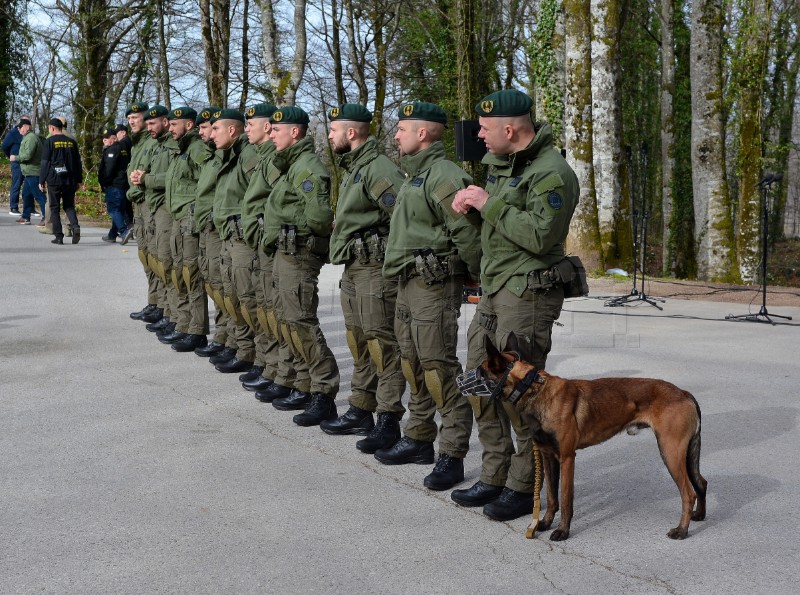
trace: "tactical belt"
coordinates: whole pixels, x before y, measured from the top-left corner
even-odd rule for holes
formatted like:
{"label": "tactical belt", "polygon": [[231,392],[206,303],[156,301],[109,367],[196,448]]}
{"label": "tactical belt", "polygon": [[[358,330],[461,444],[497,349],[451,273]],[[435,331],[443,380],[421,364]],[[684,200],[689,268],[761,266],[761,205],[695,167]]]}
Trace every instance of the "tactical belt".
{"label": "tactical belt", "polygon": [[352,246],[353,260],[365,265],[371,262],[378,263],[382,263],[385,257],[386,245],[386,239],[388,236],[388,229],[380,227],[357,231],[352,234],[353,245]]}

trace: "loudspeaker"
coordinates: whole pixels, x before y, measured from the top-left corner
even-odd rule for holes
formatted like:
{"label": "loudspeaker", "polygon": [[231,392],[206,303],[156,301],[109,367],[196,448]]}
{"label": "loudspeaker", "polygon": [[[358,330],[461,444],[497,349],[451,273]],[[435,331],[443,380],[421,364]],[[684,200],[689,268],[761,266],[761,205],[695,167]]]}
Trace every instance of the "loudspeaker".
{"label": "loudspeaker", "polygon": [[472,161],[479,162],[487,152],[484,142],[478,138],[478,133],[480,129],[478,120],[462,120],[456,122],[454,127],[456,159],[460,161]]}

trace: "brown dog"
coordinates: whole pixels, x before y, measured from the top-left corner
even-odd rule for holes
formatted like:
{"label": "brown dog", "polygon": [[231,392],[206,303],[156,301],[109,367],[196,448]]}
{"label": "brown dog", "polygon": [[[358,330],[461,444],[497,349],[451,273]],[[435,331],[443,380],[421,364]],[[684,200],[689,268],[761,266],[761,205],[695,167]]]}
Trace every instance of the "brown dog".
{"label": "brown dog", "polygon": [[558,495],[559,476],[562,478],[560,524],[549,536],[553,541],[568,539],[573,511],[574,466],[576,450],[601,443],[624,430],[633,435],[643,427],[651,427],[654,431],[662,458],[679,489],[682,501],[682,511],[679,524],[666,534],[673,539],[686,538],[690,520],[700,521],[705,519],[707,482],[699,472],[701,440],[701,413],[697,402],[690,393],[662,380],[639,378],[604,378],[588,381],[563,379],[538,370],[530,364],[520,360],[517,354],[517,339],[512,332],[504,353],[500,353],[487,337],[486,344],[488,356],[480,368],[495,386],[494,394],[512,402],[531,428],[533,440],[542,453],[544,472],[547,488],[547,510],[543,519],[536,524],[537,531],[549,529],[559,508]]}

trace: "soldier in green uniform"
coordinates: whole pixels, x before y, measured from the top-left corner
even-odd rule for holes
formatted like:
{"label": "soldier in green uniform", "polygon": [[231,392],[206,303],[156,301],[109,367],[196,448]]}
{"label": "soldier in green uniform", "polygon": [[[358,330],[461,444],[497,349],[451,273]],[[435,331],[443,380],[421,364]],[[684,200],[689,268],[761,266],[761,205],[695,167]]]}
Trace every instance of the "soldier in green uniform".
{"label": "soldier in green uniform", "polygon": [[473,182],[463,170],[447,159],[441,139],[447,119],[441,107],[430,103],[414,102],[403,105],[398,112],[399,122],[395,137],[401,150],[401,167],[408,176],[399,192],[390,230],[383,271],[385,276],[400,278],[395,317],[395,329],[400,348],[402,370],[410,386],[409,418],[404,428],[404,437],[391,447],[377,450],[374,457],[384,464],[433,463],[437,426],[433,418],[437,410],[441,416],[441,430],[439,434],[439,458],[433,470],[424,480],[424,486],[434,490],[445,490],[464,480],[463,459],[468,449],[473,419],[469,406],[456,387],[455,378],[462,370],[456,354],[458,322],[465,278],[478,278],[480,263],[480,244],[477,230],[466,217],[453,211],[451,204],[457,191]]}
{"label": "soldier in green uniform", "polygon": [[329,200],[329,175],[315,153],[312,139],[307,134],[309,119],[307,113],[297,107],[292,106],[276,110],[270,119],[272,126],[270,136],[275,145],[276,152],[268,167],[267,179],[273,186],[265,206],[263,243],[267,252],[275,254],[274,274],[277,278],[276,314],[283,336],[294,352],[297,359],[301,359],[309,366],[310,380],[309,394],[295,384],[296,392],[273,401],[273,406],[281,410],[308,409],[292,418],[296,424],[304,426],[317,425],[324,420],[336,418],[335,396],[339,387],[339,372],[335,357],[327,345],[317,318],[319,273],[327,257],[333,216]]}
{"label": "soldier in green uniform", "polygon": [[[165,304],[158,299],[163,296],[162,284],[155,271],[151,268],[148,256],[148,234],[151,227],[152,215],[145,199],[145,191],[143,185],[133,182],[133,172],[144,172],[148,171],[152,147],[155,142],[147,131],[144,118],[149,107],[147,103],[135,102],[128,107],[126,115],[131,131],[131,158],[126,171],[130,182],[126,197],[134,208],[134,233],[138,246],[138,255],[144,269],[148,285],[148,304],[141,310],[130,314],[131,318],[153,324],[159,321],[163,316]],[[140,179],[139,173],[136,180]]]}
{"label": "soldier in green uniform", "polygon": [[[391,216],[404,175],[392,161],[378,152],[376,139],[369,134],[372,113],[360,104],[343,104],[329,111],[329,140],[335,153],[340,156],[339,165],[342,171],[334,230],[331,237],[330,259],[333,264],[344,264],[340,298],[345,321],[347,341],[354,360],[349,411],[335,420],[321,422],[321,429],[329,434],[355,434],[368,436],[355,444],[360,451],[371,454],[381,448],[389,447],[400,439],[399,421],[405,412],[402,402],[405,382],[400,365],[400,355],[394,331],[394,315],[397,292],[397,278],[383,278],[382,269]],[[378,423],[376,428],[372,412],[377,412]]]}
{"label": "soldier in green uniform", "polygon": [[209,320],[206,293],[199,273],[198,260],[199,234],[195,231],[193,214],[197,193],[197,183],[202,165],[208,157],[204,144],[195,128],[196,110],[185,106],[174,109],[167,115],[171,137],[177,144],[177,156],[172,159],[166,178],[166,206],[173,220],[170,240],[172,257],[172,268],[171,281],[178,294],[178,316],[174,333],[163,338],[163,342],[173,344],[172,349],[179,352],[188,352],[207,345],[207,335],[209,331]]}
{"label": "soldier in green uniform", "polygon": [[[259,167],[253,174],[242,202],[242,230],[245,242],[256,254],[253,282],[256,301],[256,310],[251,316],[258,329],[256,340],[257,362],[263,362],[263,368],[248,377],[241,377],[243,388],[256,392],[256,399],[262,402],[269,402],[289,395],[294,387],[294,381],[297,376],[293,353],[280,332],[274,307],[274,284],[275,278],[273,274],[274,256],[266,253],[261,246],[264,207],[272,189],[267,179],[268,168],[275,151],[275,145],[269,137],[271,130],[270,116],[278,109],[273,104],[261,103],[249,108],[246,113],[247,120],[246,131],[250,143],[255,146],[260,159]],[[303,363],[300,378],[300,385],[308,388],[310,381],[307,367]]]}
{"label": "soldier in green uniform", "polygon": [[146,203],[152,216],[147,234],[147,256],[150,267],[157,275],[161,282],[164,305],[164,319],[152,325],[148,326],[148,330],[156,331],[159,340],[175,330],[179,296],[171,278],[172,260],[170,242],[172,226],[172,218],[165,205],[166,173],[169,167],[174,145],[169,130],[167,116],[169,111],[162,105],[153,105],[146,111],[144,118],[148,132],[155,142],[149,146],[150,158],[148,171],[136,170],[131,173],[132,183],[144,185]]}
{"label": "soldier in green uniform", "polygon": [[197,355],[203,357],[220,357],[220,361],[227,361],[236,354],[236,344],[232,334],[227,333],[230,319],[224,305],[222,276],[220,266],[220,255],[222,243],[213,222],[213,204],[218,174],[222,164],[221,157],[224,151],[216,150],[215,144],[211,138],[213,114],[221,110],[219,106],[210,106],[203,109],[198,115],[196,121],[199,136],[205,142],[206,159],[202,165],[197,185],[197,198],[195,203],[194,216],[195,228],[199,230],[199,265],[207,295],[213,300],[215,307],[214,324],[214,336],[207,346],[194,349]]}
{"label": "soldier in green uniform", "polygon": [[224,373],[247,372],[253,367],[255,356],[254,333],[244,314],[250,311],[255,299],[251,279],[254,252],[244,243],[241,228],[241,201],[259,161],[255,148],[250,144],[244,131],[245,116],[237,110],[223,108],[212,116],[212,137],[218,149],[222,151],[222,163],[218,174],[213,207],[214,225],[222,242],[220,262],[224,291],[224,304],[230,317],[236,346],[236,354],[232,359],[215,363],[216,370]]}
{"label": "soldier in green uniform", "polygon": [[[459,213],[480,212],[482,249],[481,280],[483,295],[469,329],[467,368],[475,368],[485,359],[484,338],[488,336],[502,350],[512,330],[517,337],[521,357],[543,370],[550,349],[552,325],[560,314],[565,292],[556,265],[565,258],[565,243],[571,218],[579,198],[578,181],[573,171],[553,145],[550,125],[532,122],[530,111],[533,101],[518,90],[502,90],[489,95],[476,105],[481,127],[479,137],[483,139],[489,151],[482,161],[489,166],[486,189],[471,186],[457,194],[453,207]],[[476,417],[483,454],[480,480],[468,489],[452,491],[451,498],[461,506],[483,506],[484,515],[504,522],[530,513],[533,503],[534,479],[531,431],[511,404],[499,399],[489,401],[472,396],[470,400]],[[517,438],[516,453],[511,435],[512,427]]]}

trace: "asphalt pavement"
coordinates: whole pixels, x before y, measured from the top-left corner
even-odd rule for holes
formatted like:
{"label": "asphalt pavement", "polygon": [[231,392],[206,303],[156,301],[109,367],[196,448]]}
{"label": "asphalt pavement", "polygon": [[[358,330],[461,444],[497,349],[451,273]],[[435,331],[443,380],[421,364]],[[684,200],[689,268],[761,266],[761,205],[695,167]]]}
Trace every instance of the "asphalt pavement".
{"label": "asphalt pavement", "polygon": [[[385,466],[354,448],[357,437],[336,437],[292,424],[291,414],[260,403],[231,376],[218,373],[203,357],[175,353],[127,315],[145,305],[146,288],[135,246],[108,245],[99,240],[105,230],[84,226],[79,245],[54,246],[32,226],[20,226],[4,211],[0,221],[0,593],[797,593],[800,434],[798,430],[800,308],[774,308],[794,320],[780,325],[725,321],[724,315],[758,311],[758,297],[753,306],[668,299],[662,312],[644,303],[624,308],[605,308],[601,296],[567,301],[554,337],[547,371],[565,377],[635,376],[664,378],[693,393],[703,410],[701,471],[709,482],[707,521],[692,523],[688,540],[674,542],[665,536],[681,515],[679,493],[660,459],[652,431],[620,436],[577,454],[575,512],[569,541],[550,543],[547,532],[526,541],[527,518],[501,524],[451,502],[448,492],[431,492],[421,485],[431,466]],[[342,372],[339,413],[345,412],[352,369],[337,292],[340,268],[327,265],[321,274],[319,316]],[[463,488],[479,479],[481,449],[474,429]],[[462,308],[460,356],[464,362],[466,330],[475,306]]]}

